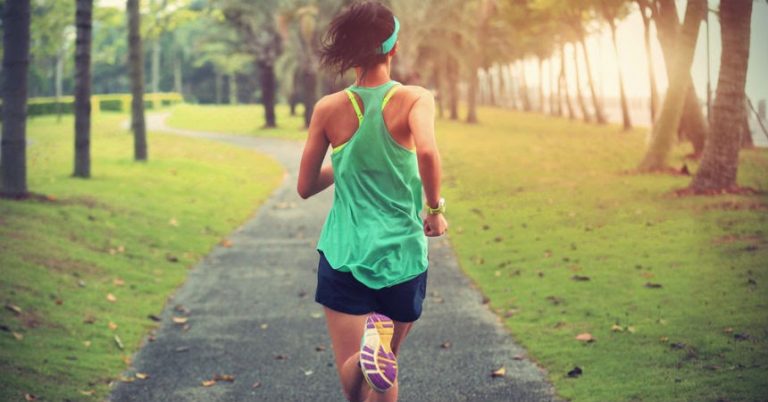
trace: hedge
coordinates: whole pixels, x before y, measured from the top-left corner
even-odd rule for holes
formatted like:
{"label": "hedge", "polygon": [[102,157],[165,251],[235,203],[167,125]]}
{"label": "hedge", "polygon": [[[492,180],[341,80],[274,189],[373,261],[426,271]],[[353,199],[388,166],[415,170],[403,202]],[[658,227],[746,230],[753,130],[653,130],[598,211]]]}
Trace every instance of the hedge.
{"label": "hedge", "polygon": [[[74,97],[70,96],[62,96],[58,100],[54,97],[43,97],[29,98],[28,103],[27,113],[29,117],[54,114],[61,112],[63,114],[72,114],[74,111]],[[93,95],[91,99],[92,113],[98,113],[103,110],[105,111],[130,112],[131,94],[106,94],[104,95]],[[178,93],[149,93],[144,95],[145,108],[150,110],[158,107],[171,105],[182,102],[184,98]],[[0,99],[0,112],[2,109],[2,102]]]}

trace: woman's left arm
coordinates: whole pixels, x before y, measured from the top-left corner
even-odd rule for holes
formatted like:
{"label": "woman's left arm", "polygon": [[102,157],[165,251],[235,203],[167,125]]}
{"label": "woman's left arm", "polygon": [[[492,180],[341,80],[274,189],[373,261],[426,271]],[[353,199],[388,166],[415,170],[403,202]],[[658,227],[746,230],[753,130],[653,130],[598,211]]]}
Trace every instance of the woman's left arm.
{"label": "woman's left arm", "polygon": [[322,191],[334,183],[333,173],[333,169],[330,164],[322,166],[329,144],[324,130],[325,120],[327,113],[327,99],[324,97],[317,102],[313,111],[308,131],[308,137],[304,149],[300,165],[297,187],[298,193],[304,200]]}

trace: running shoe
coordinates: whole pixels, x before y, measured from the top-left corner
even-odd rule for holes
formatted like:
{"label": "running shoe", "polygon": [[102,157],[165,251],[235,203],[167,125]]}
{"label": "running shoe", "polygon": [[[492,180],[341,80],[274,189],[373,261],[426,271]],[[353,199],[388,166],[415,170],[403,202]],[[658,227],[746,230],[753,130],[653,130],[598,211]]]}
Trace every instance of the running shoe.
{"label": "running shoe", "polygon": [[397,364],[396,357],[391,349],[391,342],[394,331],[394,323],[389,317],[376,313],[372,313],[367,319],[364,333],[361,341],[360,356],[360,364],[364,377],[373,390],[380,392],[385,392],[393,386],[397,376]]}

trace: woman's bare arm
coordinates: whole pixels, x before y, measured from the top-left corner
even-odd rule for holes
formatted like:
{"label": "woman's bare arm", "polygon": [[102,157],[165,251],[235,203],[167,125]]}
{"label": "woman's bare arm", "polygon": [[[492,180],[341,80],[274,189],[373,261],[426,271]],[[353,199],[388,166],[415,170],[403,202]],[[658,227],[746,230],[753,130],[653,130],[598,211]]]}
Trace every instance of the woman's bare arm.
{"label": "woman's bare arm", "polygon": [[315,106],[308,130],[308,136],[302,156],[298,178],[297,189],[300,196],[305,199],[322,191],[332,185],[334,180],[333,175],[333,169],[330,164],[321,166],[329,145],[329,142],[324,131],[325,120],[328,112],[328,100],[324,97],[318,101]]}
{"label": "woman's bare arm", "polygon": [[[440,198],[441,172],[441,163],[435,137],[434,119],[435,115],[435,104],[433,95],[422,88],[419,96],[411,108],[408,119],[409,125],[415,144],[420,174],[427,203],[431,207],[436,208]],[[438,236],[443,234],[447,228],[447,223],[442,214],[432,215],[427,214],[424,224],[424,228],[426,236]]]}

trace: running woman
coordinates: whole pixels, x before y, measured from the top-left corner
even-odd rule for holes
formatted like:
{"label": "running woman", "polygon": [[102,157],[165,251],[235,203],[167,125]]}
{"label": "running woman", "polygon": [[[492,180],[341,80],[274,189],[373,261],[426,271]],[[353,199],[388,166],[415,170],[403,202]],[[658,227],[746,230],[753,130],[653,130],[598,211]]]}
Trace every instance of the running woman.
{"label": "running woman", "polygon": [[[440,236],[446,232],[445,201],[440,196],[440,160],[434,133],[434,97],[422,87],[402,85],[390,78],[391,63],[398,50],[399,21],[388,8],[377,2],[359,2],[351,5],[334,18],[323,41],[321,60],[324,67],[333,69],[341,75],[352,68],[357,78],[354,84],[342,91],[325,96],[315,105],[301,162],[297,189],[302,198],[307,198],[335,184],[334,200],[317,245],[320,256],[315,300],[323,305],[343,393],[349,401],[397,401],[397,357],[401,346],[413,324],[421,315],[426,289],[428,259],[426,236]],[[332,147],[331,164],[322,165],[328,146]],[[426,218],[419,216],[423,206]]]}

